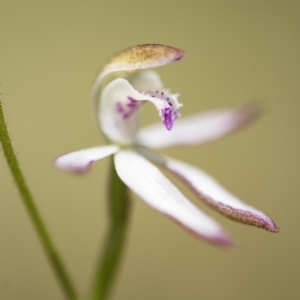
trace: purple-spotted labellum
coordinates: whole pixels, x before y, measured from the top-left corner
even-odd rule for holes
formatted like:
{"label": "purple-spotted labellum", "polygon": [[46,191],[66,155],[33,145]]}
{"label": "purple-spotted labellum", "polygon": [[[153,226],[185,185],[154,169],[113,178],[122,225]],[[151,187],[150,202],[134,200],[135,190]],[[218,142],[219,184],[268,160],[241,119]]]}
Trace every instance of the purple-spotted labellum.
{"label": "purple-spotted labellum", "polygon": [[173,125],[175,122],[177,118],[178,114],[177,112],[173,112],[171,108],[169,107],[165,107],[162,111],[163,118],[163,122],[167,129],[170,130],[172,129]]}
{"label": "purple-spotted labellum", "polygon": [[[150,161],[168,170],[185,183],[199,198],[202,202],[229,218],[238,222],[262,228],[272,232],[279,232],[273,220],[262,212],[244,203],[225,189],[211,177],[197,168],[182,162],[158,155],[150,150],[179,145],[191,145],[200,144],[221,138],[241,128],[256,119],[258,112],[254,105],[248,104],[234,108],[215,110],[186,117],[180,118],[179,110],[182,105],[178,102],[179,94],[174,94],[164,87],[159,75],[155,72],[147,69],[156,67],[179,60],[185,56],[185,52],[173,47],[155,44],[134,46],[113,57],[104,68],[102,73],[97,77],[92,90],[92,98],[100,127],[112,144],[91,148],[62,155],[56,159],[55,164],[58,168],[75,173],[82,173],[88,171],[92,163],[110,155],[114,155],[115,168],[121,180],[146,203],[158,211],[174,220],[194,234],[210,242],[226,247],[232,245],[232,240],[218,223],[189,201]],[[145,103],[152,103],[156,108],[164,126],[159,123],[140,130],[138,120],[138,113],[140,106]],[[109,74],[116,77],[107,84],[103,84],[103,80]]]}

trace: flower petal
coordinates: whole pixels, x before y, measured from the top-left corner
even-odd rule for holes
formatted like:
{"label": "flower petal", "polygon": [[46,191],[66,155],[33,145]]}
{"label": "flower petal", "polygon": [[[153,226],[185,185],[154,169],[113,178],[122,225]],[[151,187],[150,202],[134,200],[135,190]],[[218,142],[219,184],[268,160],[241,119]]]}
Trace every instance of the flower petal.
{"label": "flower petal", "polygon": [[179,115],[179,109],[181,105],[178,103],[177,94],[170,94],[167,90],[159,91],[157,90],[152,92],[148,90],[141,93],[133,88],[128,81],[122,78],[117,78],[106,86],[101,94],[101,99],[98,115],[99,113],[99,122],[104,133],[113,141],[123,144],[132,144],[135,140],[135,138],[138,128],[137,112],[139,108],[144,101],[149,101],[153,103],[157,109],[167,129],[170,130]]}
{"label": "flower petal", "polygon": [[74,152],[65,154],[56,158],[54,163],[56,167],[65,171],[76,173],[83,173],[88,171],[92,163],[108,156],[115,153],[120,149],[114,145],[109,146],[95,147]]}
{"label": "flower petal", "polygon": [[137,136],[137,142],[145,146],[153,148],[164,148],[179,145],[191,145],[200,144],[218,139],[231,133],[250,123],[259,116],[260,112],[257,106],[252,103],[248,103],[244,105],[233,109],[214,110],[182,118],[177,123],[172,132],[164,132],[158,124],[154,124],[140,130]]}
{"label": "flower petal", "polygon": [[185,197],[159,170],[141,155],[131,150],[125,150],[115,154],[115,166],[118,174],[122,181],[148,204],[160,212],[170,217],[193,233],[211,242],[224,246],[230,246],[232,243],[228,236],[223,231],[221,227],[212,219],[206,215],[190,202]]}
{"label": "flower petal", "polygon": [[168,158],[163,158],[147,151],[143,150],[144,154],[169,170],[180,179],[184,182],[207,204],[232,220],[242,223],[262,228],[272,232],[278,232],[279,230],[271,218],[270,218],[262,212],[244,203],[226,190],[214,179],[202,171],[188,164]]}
{"label": "flower petal", "polygon": [[123,71],[130,71],[156,67],[160,66],[176,61],[178,61],[187,54],[183,51],[173,47],[159,44],[145,44],[143,45],[138,45],[127,49],[113,56],[111,60],[106,64],[103,70],[96,79],[92,89],[92,97],[94,104],[97,102],[100,85],[103,78],[107,75],[114,72]]}

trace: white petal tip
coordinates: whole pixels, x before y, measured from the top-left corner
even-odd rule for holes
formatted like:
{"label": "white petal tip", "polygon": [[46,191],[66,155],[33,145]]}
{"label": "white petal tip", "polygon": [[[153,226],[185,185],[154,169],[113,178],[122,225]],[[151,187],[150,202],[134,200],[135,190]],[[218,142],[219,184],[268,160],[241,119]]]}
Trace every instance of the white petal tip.
{"label": "white petal tip", "polygon": [[262,116],[263,112],[261,105],[258,101],[253,100],[248,102],[236,110],[235,120],[236,124],[236,129],[240,128],[249,124],[253,122],[257,119]]}
{"label": "white petal tip", "polygon": [[206,241],[218,246],[225,248],[233,248],[235,247],[235,243],[231,237],[224,232],[221,232],[220,234],[213,236],[209,237],[205,237],[201,236],[202,239],[203,237]]}
{"label": "white petal tip", "polygon": [[54,166],[59,169],[63,171],[71,173],[77,175],[85,174],[86,173],[91,169],[91,165],[93,164],[94,160],[87,162],[83,165],[78,165],[74,164],[66,163],[65,158],[64,160],[65,155],[64,155],[57,157],[54,161]]}
{"label": "white petal tip", "polygon": [[113,154],[117,152],[119,148],[113,144],[108,146],[103,146],[90,148],[78,151],[65,154],[58,157],[54,160],[54,165],[61,170],[69,172],[75,174],[82,174],[87,172],[90,170],[91,166],[94,162]]}
{"label": "white petal tip", "polygon": [[220,246],[226,248],[233,248],[235,247],[235,243],[229,236],[225,235],[221,235],[221,236],[214,238],[216,239],[211,240],[212,243]]}
{"label": "white petal tip", "polygon": [[188,227],[184,224],[176,219],[167,214],[164,214],[165,216],[181,226],[182,228],[186,230],[190,233],[195,237],[199,239],[204,240],[209,243],[220,247],[227,248],[233,248],[235,245],[235,243],[231,237],[221,228],[216,229],[216,228],[209,233],[209,232],[204,233],[204,231],[199,231],[195,228]]}

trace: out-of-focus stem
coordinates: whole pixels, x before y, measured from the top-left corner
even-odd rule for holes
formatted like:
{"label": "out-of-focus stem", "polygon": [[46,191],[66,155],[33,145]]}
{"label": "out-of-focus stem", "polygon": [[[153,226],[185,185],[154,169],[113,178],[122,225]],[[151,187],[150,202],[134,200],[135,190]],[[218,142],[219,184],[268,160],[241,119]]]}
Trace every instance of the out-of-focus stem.
{"label": "out-of-focus stem", "polygon": [[89,295],[91,300],[105,300],[109,297],[113,283],[115,279],[122,255],[127,231],[130,206],[130,201],[128,193],[128,189],[124,183],[120,179],[117,174],[112,160],[110,171],[108,191],[109,219],[109,226],[104,246],[103,247],[101,256],[96,270],[94,279],[90,294]]}

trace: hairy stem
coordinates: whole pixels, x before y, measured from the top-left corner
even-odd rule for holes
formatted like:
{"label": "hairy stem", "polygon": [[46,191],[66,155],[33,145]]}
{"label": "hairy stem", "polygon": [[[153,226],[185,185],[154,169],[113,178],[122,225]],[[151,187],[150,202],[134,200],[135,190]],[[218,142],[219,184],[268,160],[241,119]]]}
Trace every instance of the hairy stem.
{"label": "hairy stem", "polygon": [[3,111],[3,106],[0,98],[0,139],[5,157],[13,177],[16,185],[27,211],[30,216],[34,226],[42,244],[50,262],[65,294],[67,299],[72,300],[76,300],[78,299],[73,285],[62,262],[45,225],[35,203],[32,195],[26,183],[25,178],[22,172],[13,147],[6,124]]}

